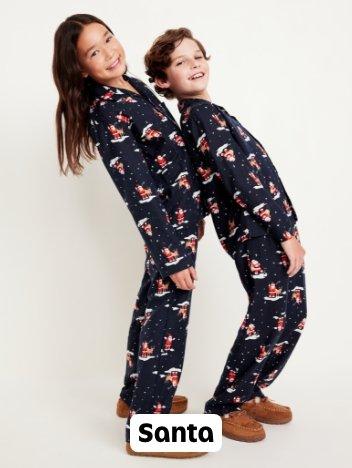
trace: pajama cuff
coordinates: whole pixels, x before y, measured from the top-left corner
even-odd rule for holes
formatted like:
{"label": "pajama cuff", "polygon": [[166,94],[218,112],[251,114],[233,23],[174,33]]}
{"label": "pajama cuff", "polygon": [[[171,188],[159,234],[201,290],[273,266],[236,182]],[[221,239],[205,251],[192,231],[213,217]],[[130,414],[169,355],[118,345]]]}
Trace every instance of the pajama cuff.
{"label": "pajama cuff", "polygon": [[177,263],[169,265],[163,265],[162,267],[158,267],[158,270],[162,278],[165,279],[172,274],[183,270],[187,268],[192,266],[195,267],[195,255],[191,250],[190,252],[183,256]]}
{"label": "pajama cuff", "polygon": [[278,242],[281,243],[294,237],[295,237],[296,226],[293,224],[288,220],[286,221],[288,221],[284,227],[280,226],[275,226],[275,228],[271,227],[269,231],[274,239]]}

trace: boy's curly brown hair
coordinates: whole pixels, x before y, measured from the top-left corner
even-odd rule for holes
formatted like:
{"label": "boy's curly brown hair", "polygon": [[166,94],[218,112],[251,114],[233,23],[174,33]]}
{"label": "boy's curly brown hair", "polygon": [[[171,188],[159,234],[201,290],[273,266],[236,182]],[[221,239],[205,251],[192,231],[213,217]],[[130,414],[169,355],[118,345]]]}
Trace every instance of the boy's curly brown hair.
{"label": "boy's curly brown hair", "polygon": [[[165,70],[171,65],[171,54],[184,38],[188,38],[194,40],[206,59],[207,61],[211,56],[207,57],[205,49],[201,42],[194,38],[192,33],[188,28],[182,27],[175,29],[168,29],[163,34],[156,38],[152,45],[146,54],[145,53],[144,61],[146,69],[146,74],[149,75],[149,82],[153,83],[155,78],[164,79],[168,79]],[[175,96],[173,92],[169,89],[165,89],[161,88],[155,84],[154,87],[156,92],[168,99],[173,99]]]}

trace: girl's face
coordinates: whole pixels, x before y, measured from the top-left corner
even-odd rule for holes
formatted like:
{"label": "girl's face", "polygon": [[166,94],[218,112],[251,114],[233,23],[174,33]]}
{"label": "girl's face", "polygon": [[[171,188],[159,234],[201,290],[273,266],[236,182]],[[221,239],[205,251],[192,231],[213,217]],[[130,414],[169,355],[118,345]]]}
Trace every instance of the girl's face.
{"label": "girl's face", "polygon": [[89,75],[97,81],[109,85],[109,83],[119,78],[125,73],[126,67],[126,61],[124,49],[120,43],[116,38],[106,27],[99,23],[92,23],[85,26],[78,38],[77,45],[77,53],[83,76]]}
{"label": "girl's face", "polygon": [[170,88],[178,99],[186,97],[190,97],[199,95],[206,90],[209,77],[209,65],[198,45],[194,40],[188,38],[184,38],[171,54],[171,64],[165,71],[167,77],[167,81],[156,80],[157,85],[164,88]]}

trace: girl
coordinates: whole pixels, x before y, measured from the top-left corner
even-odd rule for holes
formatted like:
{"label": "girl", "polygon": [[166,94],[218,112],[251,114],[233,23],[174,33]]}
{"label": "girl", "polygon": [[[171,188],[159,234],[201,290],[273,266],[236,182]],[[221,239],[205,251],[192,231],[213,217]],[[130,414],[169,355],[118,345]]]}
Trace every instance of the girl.
{"label": "girl", "polygon": [[[200,194],[200,189],[177,124],[168,110],[142,81],[127,74],[125,51],[109,27],[101,20],[91,15],[79,14],[67,18],[56,30],[53,65],[53,75],[59,94],[59,101],[56,115],[59,159],[61,171],[66,174],[67,170],[63,168],[65,148],[69,169],[75,174],[81,173],[80,152],[90,159],[95,159],[89,144],[94,143],[107,170],[129,210],[145,243],[146,256],[144,273],[133,313],[127,344],[126,374],[117,407],[118,415],[126,417],[126,449],[128,453],[181,458],[201,455],[206,452],[134,452],[130,446],[130,417],[136,413],[184,412],[188,400],[183,396],[174,396],[181,375],[189,317],[192,292],[197,278],[195,267],[198,240],[202,234],[201,222],[205,213]],[[65,119],[65,132],[60,124]]]}
{"label": "girl", "polygon": [[209,74],[208,58],[203,46],[187,28],[170,29],[155,40],[145,57],[147,72],[157,91],[168,98],[176,97],[181,115],[181,128],[201,183],[203,193],[219,239],[226,252],[234,259],[243,285],[248,295],[249,301],[248,309],[227,359],[221,377],[213,395],[205,404],[204,413],[218,413],[223,418],[223,434],[231,438],[244,441],[256,441],[265,438],[265,432],[260,422],[279,424],[291,421],[292,413],[289,407],[277,404],[264,395],[262,390],[272,384],[282,370],[300,337],[306,318],[305,278],[303,260],[305,252],[300,242],[297,227],[297,215],[276,169],[264,148],[235,117],[231,116],[224,108],[212,102],[207,89]]}

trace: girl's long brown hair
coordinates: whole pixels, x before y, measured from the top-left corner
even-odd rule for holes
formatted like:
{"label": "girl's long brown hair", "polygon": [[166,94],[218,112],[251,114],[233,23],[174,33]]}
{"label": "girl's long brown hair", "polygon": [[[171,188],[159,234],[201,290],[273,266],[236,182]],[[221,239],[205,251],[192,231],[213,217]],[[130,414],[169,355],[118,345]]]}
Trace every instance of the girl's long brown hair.
{"label": "girl's long brown hair", "polygon": [[[56,117],[57,149],[60,169],[60,173],[66,175],[70,169],[74,175],[80,175],[85,167],[79,162],[82,155],[87,161],[97,159],[94,153],[94,147],[88,133],[89,99],[85,79],[82,75],[80,65],[78,61],[76,45],[80,34],[85,25],[95,22],[102,24],[113,34],[112,30],[101,20],[93,15],[85,14],[76,14],[69,17],[58,26],[54,38],[54,50],[52,66],[53,78],[59,94],[59,99],[56,111]],[[66,167],[64,167],[66,153],[67,162]]]}

